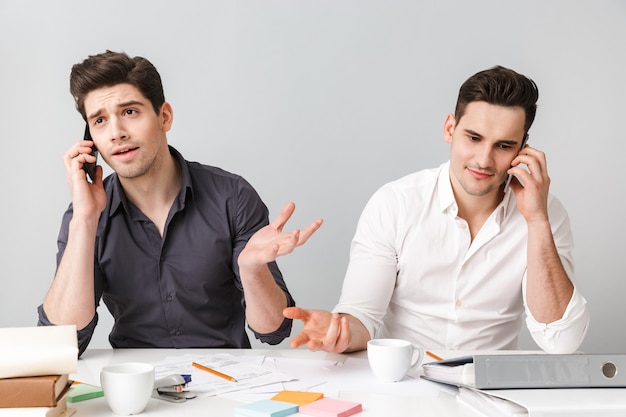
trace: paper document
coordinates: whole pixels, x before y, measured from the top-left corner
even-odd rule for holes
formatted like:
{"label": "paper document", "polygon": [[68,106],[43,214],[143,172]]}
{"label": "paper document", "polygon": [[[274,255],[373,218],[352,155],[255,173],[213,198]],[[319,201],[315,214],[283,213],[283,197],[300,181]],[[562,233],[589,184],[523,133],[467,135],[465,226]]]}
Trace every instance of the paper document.
{"label": "paper document", "polygon": [[49,326],[6,328],[0,329],[0,378],[4,378],[28,376],[67,374],[77,372],[78,352],[76,326]]}
{"label": "paper document", "polygon": [[470,388],[460,387],[457,397],[458,399],[472,408],[482,413],[488,417],[528,417],[528,410],[524,407],[510,400],[493,396],[481,391]]}
{"label": "paper document", "polygon": [[[484,394],[510,401],[520,405],[527,409],[529,417],[564,417],[619,417],[626,416],[626,388],[551,388],[549,389],[523,389],[501,390],[480,390]],[[517,417],[524,414],[512,414]],[[501,417],[507,414],[500,414]]]}
{"label": "paper document", "polygon": [[240,359],[252,360],[256,364],[270,369],[276,372],[289,375],[292,379],[275,383],[252,388],[244,391],[238,391],[222,394],[219,396],[242,402],[252,402],[269,398],[284,390],[301,391],[310,391],[323,392],[328,396],[336,396],[337,392],[328,390],[327,381],[337,367],[344,365],[336,360],[318,359],[302,359],[278,357],[272,357],[259,355],[253,357],[247,356]]}
{"label": "paper document", "polygon": [[[153,364],[155,368],[155,379],[161,378],[173,374],[190,374],[192,379],[187,388],[201,397],[221,394],[229,392],[245,390],[279,382],[290,381],[292,377],[269,368],[258,365],[244,356],[237,356],[221,353],[212,355],[197,355],[189,354],[173,357],[169,357],[162,361]],[[197,363],[235,378],[236,382],[230,381],[192,366],[193,361]]]}

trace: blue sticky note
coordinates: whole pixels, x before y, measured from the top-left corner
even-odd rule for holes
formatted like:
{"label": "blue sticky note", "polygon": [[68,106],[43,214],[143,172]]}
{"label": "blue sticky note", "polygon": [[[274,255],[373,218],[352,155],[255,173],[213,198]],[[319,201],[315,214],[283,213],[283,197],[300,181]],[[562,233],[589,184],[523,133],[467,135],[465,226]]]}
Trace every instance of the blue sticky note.
{"label": "blue sticky note", "polygon": [[235,414],[239,416],[248,417],[282,417],[297,413],[298,411],[298,405],[281,401],[269,400],[262,400],[240,406],[235,409]]}

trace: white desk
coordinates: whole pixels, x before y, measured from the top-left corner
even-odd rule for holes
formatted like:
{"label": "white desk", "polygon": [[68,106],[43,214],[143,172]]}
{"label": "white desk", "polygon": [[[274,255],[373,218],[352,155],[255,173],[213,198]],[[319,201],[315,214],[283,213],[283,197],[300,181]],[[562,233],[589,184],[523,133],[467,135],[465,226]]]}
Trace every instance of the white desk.
{"label": "white desk", "polygon": [[[100,386],[99,377],[101,368],[107,364],[134,361],[154,363],[170,357],[187,353],[208,355],[216,353],[229,353],[235,355],[265,355],[270,357],[308,359],[312,360],[327,359],[343,361],[350,357],[359,358],[366,358],[366,352],[345,355],[320,352],[313,352],[303,349],[183,349],[179,350],[169,349],[88,349],[79,361],[77,374],[70,376],[75,380]],[[456,398],[443,388],[439,394],[424,396],[385,393],[359,392],[347,390],[339,392],[339,398],[361,402],[363,406],[363,412],[356,415],[365,417],[380,416],[388,417],[399,416],[407,417],[414,416],[430,416],[480,417],[477,413],[456,400]],[[198,398],[178,404],[152,398],[141,416],[183,416],[187,417],[206,416],[224,417],[235,416],[234,409],[242,403],[217,396]],[[68,405],[77,410],[73,417],[96,417],[113,415],[102,397]],[[434,388],[439,385],[421,379],[418,383],[431,384]],[[314,391],[323,392],[323,385]],[[372,374],[372,384],[376,383]],[[394,384],[404,384],[404,380]]]}

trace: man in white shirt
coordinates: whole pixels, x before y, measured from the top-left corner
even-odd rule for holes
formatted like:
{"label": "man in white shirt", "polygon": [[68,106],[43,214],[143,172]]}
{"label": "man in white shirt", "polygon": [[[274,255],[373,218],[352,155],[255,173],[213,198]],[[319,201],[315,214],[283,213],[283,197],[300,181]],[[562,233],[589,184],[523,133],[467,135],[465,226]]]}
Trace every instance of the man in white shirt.
{"label": "man in white shirt", "polygon": [[449,113],[444,124],[444,140],[451,145],[450,160],[437,168],[420,171],[385,185],[374,194],[363,211],[352,244],[349,264],[340,300],[333,312],[292,307],[284,311],[284,316],[304,321],[303,330],[290,341],[292,348],[307,344],[309,349],[342,352],[366,349],[368,339],[383,337],[403,338],[431,349],[516,349],[524,314],[529,331],[540,348],[550,353],[569,353],[578,349],[588,328],[589,318],[585,300],[574,285],[573,240],[567,213],[561,203],[549,193],[550,182],[544,153],[525,144],[535,116],[538,91],[534,81],[507,68],[495,67],[471,76],[461,87],[454,115]]}

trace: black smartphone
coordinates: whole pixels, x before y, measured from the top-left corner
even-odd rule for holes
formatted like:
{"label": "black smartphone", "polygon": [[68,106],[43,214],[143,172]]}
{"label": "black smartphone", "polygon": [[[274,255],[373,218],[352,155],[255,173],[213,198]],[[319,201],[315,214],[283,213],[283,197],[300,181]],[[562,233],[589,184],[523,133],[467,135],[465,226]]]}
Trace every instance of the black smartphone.
{"label": "black smartphone", "polygon": [[[529,137],[528,133],[526,133],[523,138],[521,145],[518,151],[518,152],[522,150],[525,146],[529,138]],[[504,189],[504,193],[508,192],[509,186],[513,176],[509,174],[509,175],[507,178]]]}
{"label": "black smartphone", "polygon": [[[83,163],[83,169],[86,173],[90,180],[93,182],[95,178],[96,166],[96,162],[90,163]],[[84,140],[88,140],[93,142],[90,132],[88,123],[86,124],[84,136]],[[98,151],[94,143],[91,148],[91,153],[89,154],[97,158],[98,154]]]}

